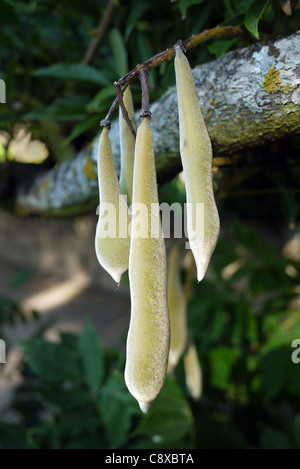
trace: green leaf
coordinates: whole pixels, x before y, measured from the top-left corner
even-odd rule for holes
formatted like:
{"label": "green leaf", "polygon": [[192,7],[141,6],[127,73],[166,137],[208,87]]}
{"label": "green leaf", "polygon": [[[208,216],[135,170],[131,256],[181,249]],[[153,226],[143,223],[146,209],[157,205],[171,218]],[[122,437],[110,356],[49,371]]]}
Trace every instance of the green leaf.
{"label": "green leaf", "polygon": [[232,369],[234,365],[240,356],[242,352],[238,349],[231,349],[227,347],[218,347],[210,351],[211,373],[211,384],[216,387],[223,389],[227,389],[228,387]]}
{"label": "green leaf", "polygon": [[[140,54],[139,63],[141,63],[145,61],[149,58],[154,55],[154,53],[153,48],[151,44],[148,40],[145,34],[144,35],[141,31],[137,31],[137,41],[138,47]],[[155,70],[149,74],[149,83],[150,89],[156,88],[155,87]]]}
{"label": "green leaf", "polygon": [[149,3],[150,2],[143,0],[145,1],[139,2],[134,1],[131,6],[131,11],[126,24],[125,35],[125,41],[127,41],[136,23],[142,15],[147,8]]}
{"label": "green leaf", "polygon": [[64,109],[69,111],[77,110],[77,111],[85,107],[89,99],[89,95],[84,93],[80,94],[78,92],[75,94],[69,94],[63,97],[59,98],[56,99],[53,104],[58,108]]}
{"label": "green leaf", "polygon": [[64,411],[68,411],[86,407],[90,401],[90,395],[86,388],[82,387],[82,383],[79,384],[68,389],[60,389],[60,392],[57,392],[56,386],[49,386],[48,383],[43,383],[43,385],[39,387],[39,393],[42,397],[42,398],[53,406],[53,405],[60,408]]}
{"label": "green leaf", "polygon": [[150,409],[138,426],[133,435],[144,435],[152,439],[151,447],[156,448],[155,443],[159,444],[159,447],[167,447],[168,442],[183,441],[192,430],[193,424],[193,415],[188,403],[184,398],[180,389],[172,377],[167,376],[163,388]]}
{"label": "green leaf", "polygon": [[259,334],[258,325],[254,312],[248,308],[247,307],[247,311],[245,311],[247,324],[246,325],[246,337],[248,341],[252,344],[257,344],[258,342]]}
{"label": "green leaf", "polygon": [[62,344],[58,343],[51,343],[39,338],[33,341],[24,343],[23,346],[26,361],[34,373],[48,382],[57,384],[67,381],[77,380],[82,378],[79,365],[79,357]]}
{"label": "green leaf", "polygon": [[110,82],[106,75],[95,68],[88,65],[82,64],[78,64],[56,63],[56,64],[46,67],[38,69],[33,72],[33,76],[42,76],[56,78],[64,80],[78,81],[96,83],[94,84],[108,85]]}
{"label": "green leaf", "polygon": [[229,26],[227,25],[234,26],[238,26],[244,23],[245,16],[246,15],[241,13],[236,15],[235,15],[227,19],[221,23],[220,22],[220,26]]}
{"label": "green leaf", "polygon": [[96,116],[92,116],[85,119],[76,124],[71,133],[65,140],[65,144],[69,143],[77,137],[89,129],[96,126],[98,122],[98,126],[99,128],[100,119],[98,115]]}
{"label": "green leaf", "polygon": [[216,304],[216,307],[214,316],[210,324],[211,325],[210,334],[210,341],[213,342],[217,341],[220,337],[223,332],[224,334],[224,311],[222,305],[220,305]]}
{"label": "green leaf", "polygon": [[88,317],[85,321],[84,328],[79,338],[78,345],[78,350],[80,354],[84,369],[86,381],[92,391],[96,391],[98,389],[104,375],[104,364],[103,353],[99,338],[91,321]]}
{"label": "green leaf", "polygon": [[111,375],[103,387],[101,392],[99,404],[102,412],[105,425],[105,434],[110,448],[120,448],[126,441],[128,437],[128,433],[132,425],[132,419],[133,415],[142,415],[135,400],[126,388],[123,375],[119,371],[115,370]]}
{"label": "green leaf", "polygon": [[101,424],[100,419],[95,409],[90,406],[86,406],[81,409],[72,410],[68,411],[63,411],[60,416],[60,420],[56,424],[56,431],[64,437],[64,438],[84,434],[88,434],[96,429]]}
{"label": "green leaf", "polygon": [[114,86],[110,85],[101,89],[92,99],[87,105],[86,108],[89,111],[98,111],[99,107],[109,99],[114,98],[116,94]]}
{"label": "green leaf", "polygon": [[262,385],[266,395],[267,399],[273,399],[285,388],[290,371],[292,362],[291,361],[291,351],[285,347],[282,347],[272,350],[263,357],[262,362]]}
{"label": "green leaf", "polygon": [[79,94],[75,95],[73,94],[60,98],[56,99],[52,104],[43,108],[28,114],[26,116],[27,119],[50,121],[62,122],[63,121],[73,121],[80,120],[84,119],[86,115],[84,109],[88,101],[87,95],[83,94]]}
{"label": "green leaf", "polygon": [[262,17],[266,7],[269,2],[269,0],[256,0],[255,2],[251,4],[246,14],[245,20],[244,23],[246,27],[249,31],[255,38],[259,39],[258,24],[261,18]]}
{"label": "green leaf", "polygon": [[118,28],[115,28],[111,30],[109,35],[110,43],[113,53],[114,58],[117,65],[118,71],[120,76],[125,75],[128,71],[128,66],[127,53],[123,38]]}
{"label": "green leaf", "polygon": [[31,120],[57,122],[73,122],[80,121],[86,117],[86,114],[82,113],[63,113],[63,114],[49,106],[43,110],[26,114],[25,117],[27,120]]}
{"label": "green leaf", "polygon": [[42,447],[46,449],[58,449],[59,447],[58,439],[57,434],[57,426],[50,421],[45,421],[37,426],[30,429],[29,433],[30,449],[40,449],[42,445]]}
{"label": "green leaf", "polygon": [[204,0],[179,0],[178,5],[181,13],[183,17],[187,17],[186,16],[187,11],[190,6],[203,3]]}
{"label": "green leaf", "polygon": [[78,339],[76,335],[68,332],[62,332],[60,336],[62,344],[63,344],[69,348],[70,349],[76,351],[77,347],[77,341]]}
{"label": "green leaf", "polygon": [[208,47],[209,51],[213,54],[218,58],[222,56],[230,49],[232,45],[236,44],[238,40],[237,38],[232,38],[234,39],[226,40],[218,40],[211,43]]}

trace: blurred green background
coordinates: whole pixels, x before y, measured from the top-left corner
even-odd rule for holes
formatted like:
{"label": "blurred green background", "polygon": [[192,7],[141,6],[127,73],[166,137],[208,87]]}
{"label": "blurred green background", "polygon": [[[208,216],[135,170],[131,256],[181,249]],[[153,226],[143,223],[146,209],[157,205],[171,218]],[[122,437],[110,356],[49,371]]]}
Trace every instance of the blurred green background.
{"label": "blurred green background", "polygon": [[[123,378],[125,335],[119,334],[118,344],[104,345],[97,328],[85,304],[81,314],[83,324],[78,333],[65,330],[53,342],[47,335],[48,322],[43,322],[23,344],[17,367],[18,379],[11,392],[8,407],[0,418],[0,448],[286,448],[300,448],[300,365],[292,362],[292,340],[300,338],[300,292],[299,271],[300,257],[299,196],[300,170],[296,155],[276,148],[276,143],[270,148],[261,148],[241,156],[258,167],[257,171],[239,164],[216,168],[215,179],[222,231],[207,277],[199,285],[193,280],[188,308],[190,338],[196,345],[203,374],[203,394],[199,401],[193,400],[186,385],[182,359],[173,375],[167,377],[164,387],[147,415],[142,415],[136,402],[127,391]],[[173,45],[176,41],[221,24],[240,25],[252,33],[253,41],[270,39],[290,34],[300,29],[300,2],[216,0],[133,1],[62,0],[58,5],[46,0],[24,1],[0,1],[1,17],[0,44],[0,78],[6,82],[6,104],[0,104],[0,194],[11,196],[6,177],[8,168],[15,163],[34,163],[52,167],[75,155],[93,139],[115,96],[113,82],[141,62]],[[13,274],[8,277],[5,268],[1,268],[3,284],[0,299],[0,338],[6,338],[6,326],[19,327],[20,322],[30,323],[38,320],[39,312],[28,311],[14,293],[29,282],[32,271],[25,253],[23,263],[17,263]],[[190,51],[189,58],[192,66],[214,60],[229,51],[246,45],[238,39],[212,41]],[[173,63],[162,65],[150,74],[151,102],[162,95],[175,81]],[[180,177],[160,187],[160,201],[184,203],[184,186]],[[21,244],[25,233],[12,229],[11,242],[1,246],[1,260],[9,252],[9,243]],[[1,214],[3,231],[10,222],[14,228],[13,215],[2,210]],[[108,309],[113,309],[118,295],[110,285]],[[21,151],[15,146],[25,133],[31,137]],[[31,238],[43,237],[34,218],[28,221],[35,227]],[[132,86],[135,105],[139,106],[140,90],[138,84]],[[187,285],[189,273],[182,263],[182,283]],[[58,221],[50,218],[45,222],[51,229]],[[9,211],[10,207],[2,196],[0,205]],[[0,377],[5,374],[7,364],[0,364]],[[283,5],[292,8],[290,16],[283,11]],[[100,26],[104,17],[106,24],[102,35]],[[125,279],[122,286],[125,296],[128,289]],[[7,338],[8,355],[13,346]],[[83,236],[81,246],[85,249]]]}

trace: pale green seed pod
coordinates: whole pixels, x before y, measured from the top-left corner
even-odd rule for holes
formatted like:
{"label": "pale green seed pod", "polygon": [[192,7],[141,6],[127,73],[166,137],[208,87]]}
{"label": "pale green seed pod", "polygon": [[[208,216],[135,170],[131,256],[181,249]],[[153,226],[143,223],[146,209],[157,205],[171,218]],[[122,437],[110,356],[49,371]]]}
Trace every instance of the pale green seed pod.
{"label": "pale green seed pod", "polygon": [[[169,348],[169,317],[167,301],[167,269],[165,243],[162,234],[158,197],[152,134],[148,117],[143,117],[137,132],[135,155],[133,187],[131,239],[129,265],[129,274],[131,298],[131,315],[126,348],[125,382],[129,390],[138,402],[142,411],[146,413],[160,391],[166,377]],[[143,237],[139,237],[139,227]]]}
{"label": "pale green seed pod", "polygon": [[101,134],[99,142],[98,163],[98,171],[99,193],[100,202],[99,209],[99,217],[96,230],[95,243],[95,249],[98,260],[101,265],[112,277],[119,284],[122,275],[128,268],[129,259],[130,239],[128,228],[130,221],[130,217],[126,201],[121,194],[118,179],[113,160],[112,152],[108,132],[108,128],[104,127]]}
{"label": "pale green seed pod", "polygon": [[[199,104],[195,85],[189,63],[181,48],[175,46],[175,68],[179,117],[180,150],[184,173],[186,189],[187,213],[187,232],[191,249],[194,256],[197,268],[197,277],[199,282],[204,277],[218,238],[220,225],[219,218],[214,196],[212,182],[212,151],[211,142],[204,122]],[[205,212],[202,217],[202,208]]]}
{"label": "pale green seed pod", "polygon": [[196,348],[194,344],[190,344],[184,357],[184,361],[185,377],[187,387],[192,397],[196,400],[200,399],[202,394],[202,371],[197,352]]}
{"label": "pale green seed pod", "polygon": [[[127,123],[123,117],[121,107],[119,110],[119,120],[120,142],[120,183],[121,193],[128,196],[127,197],[128,206],[130,206],[132,201],[133,171],[134,165],[135,139],[130,130]],[[136,130],[136,125],[131,91],[129,87],[124,90],[123,99],[124,105],[128,113],[128,116],[134,129]]]}
{"label": "pale green seed pod", "polygon": [[168,278],[168,303],[170,319],[170,345],[168,371],[172,372],[175,368],[186,347],[187,341],[187,305],[184,290],[180,279],[179,256],[179,250],[177,246],[173,246],[169,255]]}

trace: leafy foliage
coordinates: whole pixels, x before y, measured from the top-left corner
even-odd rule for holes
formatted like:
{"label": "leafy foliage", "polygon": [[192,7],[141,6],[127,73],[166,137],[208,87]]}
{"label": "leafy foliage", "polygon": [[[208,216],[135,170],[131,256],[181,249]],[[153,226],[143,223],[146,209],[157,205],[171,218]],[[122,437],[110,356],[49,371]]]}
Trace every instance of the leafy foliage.
{"label": "leafy foliage", "polygon": [[[63,134],[70,140],[74,140],[78,149],[95,134],[95,125],[105,116],[114,95],[113,82],[133,68],[153,55],[170,47],[180,38],[186,39],[192,35],[220,24],[240,25],[248,29],[255,38],[269,39],[295,31],[299,25],[299,6],[292,0],[293,14],[289,17],[285,15],[277,0],[212,0],[208,2],[201,0],[155,1],[151,0],[118,2],[112,16],[107,18],[108,27],[89,63],[84,63],[85,54],[98,31],[97,26],[100,18],[108,16],[107,1],[70,2],[65,0],[54,6],[50,1],[22,1],[2,0],[1,5],[2,27],[0,33],[1,48],[0,77],[5,80],[7,91],[7,105],[1,105],[0,116],[3,126],[11,135],[14,122],[32,121],[35,138],[43,134],[40,122],[52,120],[60,122]],[[189,57],[193,65],[209,61],[245,44],[240,39],[221,41],[215,40],[190,52]],[[155,101],[174,81],[174,72],[171,64],[163,64],[150,74],[151,98]],[[134,98],[138,106],[140,101],[140,92],[138,83],[133,89]]]}
{"label": "leafy foliage", "polygon": [[[103,350],[91,323],[88,319],[79,338],[69,334],[62,334],[60,343],[51,343],[38,338],[24,344],[25,360],[23,374],[25,379],[16,394],[14,407],[22,413],[22,425],[14,425],[15,431],[12,439],[13,426],[5,422],[0,423],[0,448],[59,448],[63,449],[78,448],[110,448],[141,447],[146,445],[145,436],[154,441],[152,447],[156,447],[154,436],[159,432],[159,440],[167,444],[171,443],[177,445],[185,438],[189,439],[193,421],[189,404],[183,397],[175,379],[169,378],[159,399],[147,417],[141,421],[140,411],[135,400],[128,392],[119,367],[125,365],[116,351]],[[160,418],[164,422],[164,426],[160,426]]]}
{"label": "leafy foliage", "polygon": [[[0,422],[0,439],[2,448],[225,448],[299,448],[300,394],[300,365],[292,362],[292,341],[300,336],[300,312],[296,305],[300,263],[282,256],[280,244],[263,237],[261,231],[236,219],[228,235],[219,240],[208,275],[200,284],[194,283],[188,313],[190,336],[196,345],[203,372],[203,396],[199,402],[193,401],[186,386],[182,359],[179,363],[175,375],[168,377],[161,392],[147,415],[142,415],[136,402],[126,388],[123,375],[125,355],[115,350],[103,349],[91,322],[88,318],[79,337],[69,334],[62,334],[60,343],[50,343],[38,337],[24,344],[23,382],[16,391],[13,406],[20,416],[20,424]],[[187,273],[182,270],[183,283]]]}
{"label": "leafy foliage", "polygon": [[[21,304],[11,299],[9,295],[0,295],[0,338],[4,336],[3,331],[3,327],[6,325],[15,325],[19,322],[25,322],[30,319],[37,319],[38,315],[36,311],[32,311],[25,314]],[[23,285],[28,279],[32,273],[32,269],[28,268],[22,268],[15,273],[7,282],[7,288],[9,292]]]}

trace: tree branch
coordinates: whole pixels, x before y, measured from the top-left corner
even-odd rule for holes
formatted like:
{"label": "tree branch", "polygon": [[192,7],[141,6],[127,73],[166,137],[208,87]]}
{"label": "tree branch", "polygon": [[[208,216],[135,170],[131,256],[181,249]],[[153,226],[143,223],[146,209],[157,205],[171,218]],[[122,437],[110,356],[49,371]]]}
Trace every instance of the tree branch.
{"label": "tree branch", "polygon": [[123,101],[123,92],[121,89],[121,88],[117,82],[114,82],[114,84],[117,96],[117,99],[122,112],[123,117],[125,120],[134,138],[136,138],[136,132],[129,117],[128,113]]}
{"label": "tree branch", "polygon": [[[193,72],[200,103],[212,142],[215,157],[232,155],[286,138],[291,138],[300,132],[300,31],[290,36],[267,43],[259,43],[227,54],[213,62],[196,67]],[[25,212],[56,213],[81,210],[86,206],[88,200],[97,200],[98,188],[96,169],[98,136],[89,148],[78,154],[76,158],[65,162],[36,179],[29,190],[20,189],[17,199],[18,207]],[[173,87],[151,106],[152,119],[151,124],[155,148],[158,181],[169,179],[181,169],[178,139],[178,116],[176,91]],[[118,122],[114,121],[111,126],[110,135],[117,170],[119,170],[119,133]]]}
{"label": "tree branch", "polygon": [[105,11],[101,17],[93,39],[90,44],[82,60],[82,64],[87,64],[91,62],[98,48],[106,33],[116,8],[117,4],[117,0],[108,0],[107,6]]}
{"label": "tree branch", "polygon": [[[249,34],[239,27],[227,26],[218,26],[216,27],[202,32],[186,40],[180,40],[182,46],[185,51],[198,46],[212,39],[217,39],[229,37],[238,37],[251,44],[252,40]],[[175,51],[173,47],[161,52],[150,58],[141,64],[139,64],[132,70],[118,80],[118,84],[123,87],[131,83],[136,77],[140,75],[141,71],[145,69],[149,72],[165,62],[169,62],[175,58]]]}
{"label": "tree branch", "polygon": [[[132,83],[135,78],[140,77],[144,71],[148,73],[160,65],[165,62],[169,62],[175,58],[175,44],[174,47],[159,53],[151,57],[141,64],[139,64],[132,70],[116,81],[114,83],[116,91],[117,97],[112,104],[106,117],[101,121],[101,125],[108,125],[116,108],[117,101],[122,109],[122,114],[130,129],[135,138],[135,130],[133,129],[122,101],[121,88],[123,93],[127,87]],[[182,40],[177,41],[185,51],[197,46],[209,40],[230,37],[238,37],[249,43],[253,43],[253,38],[240,27],[226,26],[218,26],[216,27],[202,32],[184,41]]]}

